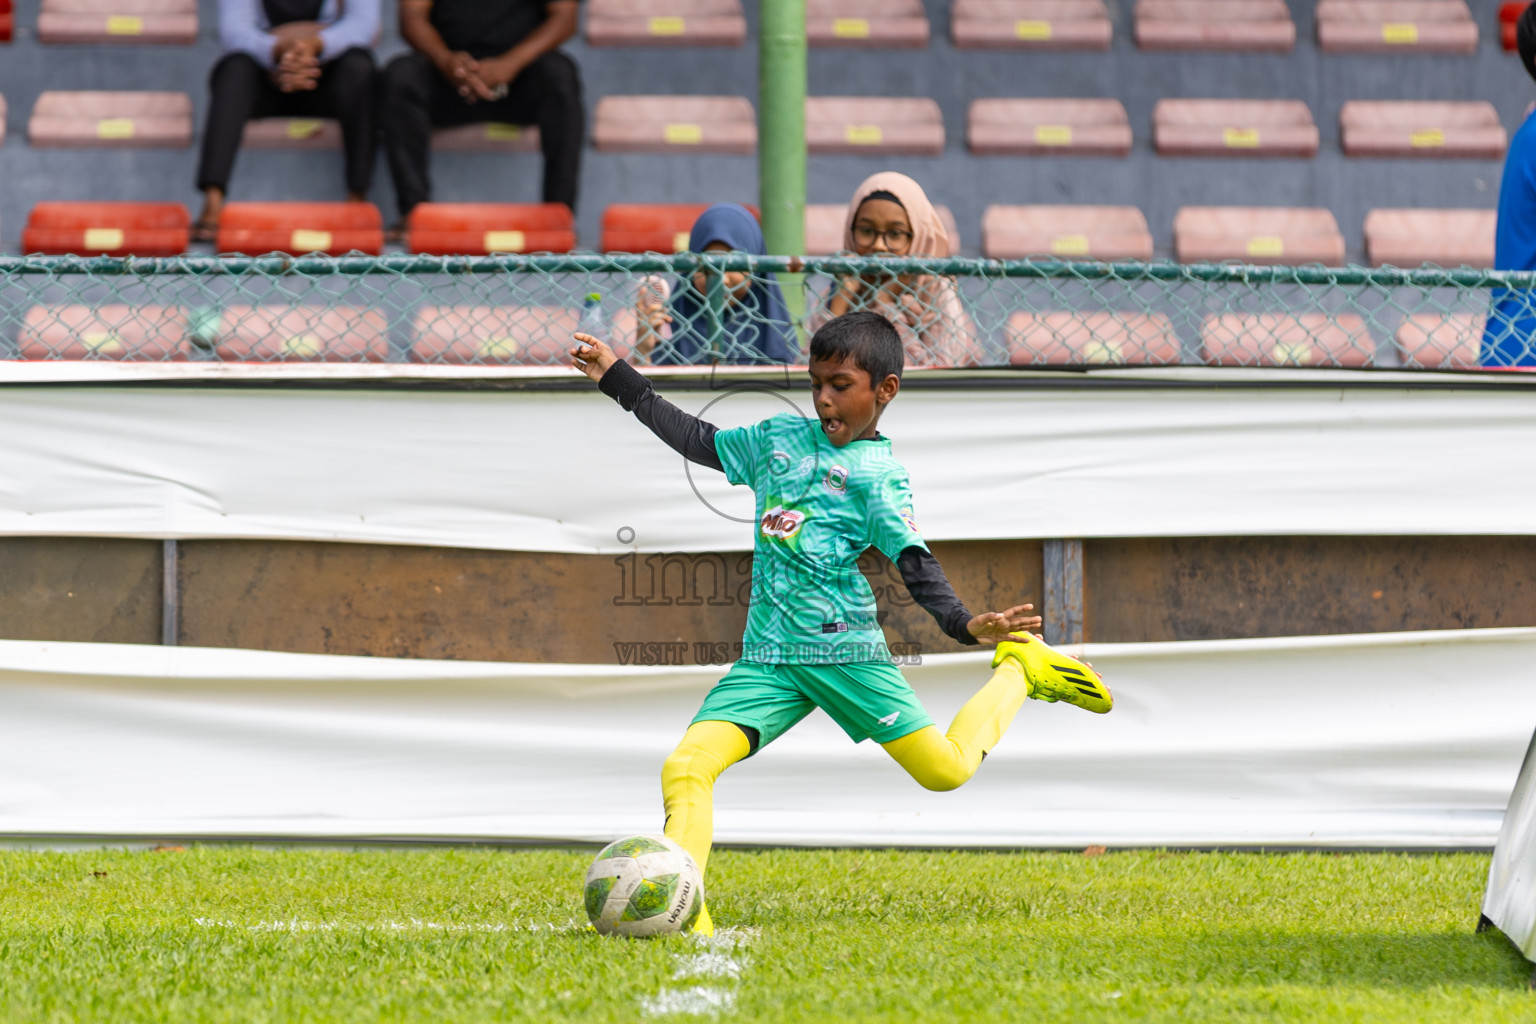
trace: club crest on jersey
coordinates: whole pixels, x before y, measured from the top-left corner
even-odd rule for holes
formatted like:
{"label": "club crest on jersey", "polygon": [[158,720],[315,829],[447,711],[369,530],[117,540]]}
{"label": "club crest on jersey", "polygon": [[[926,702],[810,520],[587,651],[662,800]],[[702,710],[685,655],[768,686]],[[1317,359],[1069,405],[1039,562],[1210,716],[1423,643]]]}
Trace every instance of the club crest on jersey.
{"label": "club crest on jersey", "polygon": [[781,506],[775,506],[764,514],[759,528],[764,536],[786,539],[796,534],[805,521],[805,514],[799,510],[785,509]]}
{"label": "club crest on jersey", "polygon": [[839,464],[834,464],[829,469],[823,480],[824,487],[830,492],[837,495],[845,494],[850,470]]}
{"label": "club crest on jersey", "polygon": [[920,532],[917,524],[915,518],[912,507],[903,507],[900,511],[900,516],[904,523],[914,532]]}

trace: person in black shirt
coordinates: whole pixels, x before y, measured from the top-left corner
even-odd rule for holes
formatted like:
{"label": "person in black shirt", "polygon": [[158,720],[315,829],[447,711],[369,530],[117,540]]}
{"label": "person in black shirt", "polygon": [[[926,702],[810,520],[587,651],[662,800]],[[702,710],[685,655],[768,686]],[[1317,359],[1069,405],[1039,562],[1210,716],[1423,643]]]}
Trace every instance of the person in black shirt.
{"label": "person in black shirt", "polygon": [[579,0],[400,0],[400,29],[413,51],[391,61],[382,74],[380,115],[385,151],[395,185],[402,224],[416,205],[431,198],[428,168],[431,128],[491,121],[538,126],[544,160],[543,199],[574,208],[585,119],[580,80],[575,63],[557,48],[576,33]]}

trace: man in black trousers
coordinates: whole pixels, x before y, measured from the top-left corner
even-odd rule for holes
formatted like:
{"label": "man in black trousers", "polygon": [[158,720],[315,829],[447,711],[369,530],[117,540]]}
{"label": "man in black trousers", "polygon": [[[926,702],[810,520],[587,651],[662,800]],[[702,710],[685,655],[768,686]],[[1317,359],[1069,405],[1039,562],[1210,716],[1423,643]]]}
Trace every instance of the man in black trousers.
{"label": "man in black trousers", "polygon": [[576,33],[579,0],[400,0],[400,29],[413,51],[391,61],[382,74],[379,117],[403,226],[414,206],[432,197],[428,165],[431,128],[493,121],[538,126],[544,161],[543,200],[574,208],[585,121],[580,79],[574,62],[557,48]]}

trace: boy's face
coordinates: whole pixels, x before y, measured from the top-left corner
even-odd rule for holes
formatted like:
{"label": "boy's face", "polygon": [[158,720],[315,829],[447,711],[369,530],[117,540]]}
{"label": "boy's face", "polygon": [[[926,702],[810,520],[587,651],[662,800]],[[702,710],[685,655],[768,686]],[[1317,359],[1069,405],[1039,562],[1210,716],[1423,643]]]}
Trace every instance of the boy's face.
{"label": "boy's face", "polygon": [[808,368],[813,399],[823,432],[835,447],[842,447],[853,441],[874,437],[881,412],[899,390],[899,378],[891,374],[877,385],[873,385],[868,372],[855,364],[852,359],[838,360],[812,360]]}

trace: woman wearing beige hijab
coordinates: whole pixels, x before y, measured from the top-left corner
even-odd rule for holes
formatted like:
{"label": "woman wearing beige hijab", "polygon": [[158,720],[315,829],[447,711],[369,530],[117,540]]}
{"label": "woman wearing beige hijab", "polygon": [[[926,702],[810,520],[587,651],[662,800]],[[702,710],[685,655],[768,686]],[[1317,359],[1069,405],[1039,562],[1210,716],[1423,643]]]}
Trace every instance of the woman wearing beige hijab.
{"label": "woman wearing beige hijab", "polygon": [[[935,275],[894,275],[868,272],[841,278],[826,298],[820,322],[853,310],[868,309],[881,313],[896,325],[903,338],[908,366],[972,366],[983,361],[973,322],[966,311],[954,278]],[[843,248],[861,256],[942,257],[950,256],[950,242],[940,219],[920,186],[904,174],[882,171],[861,182],[851,201],[845,223]]]}

